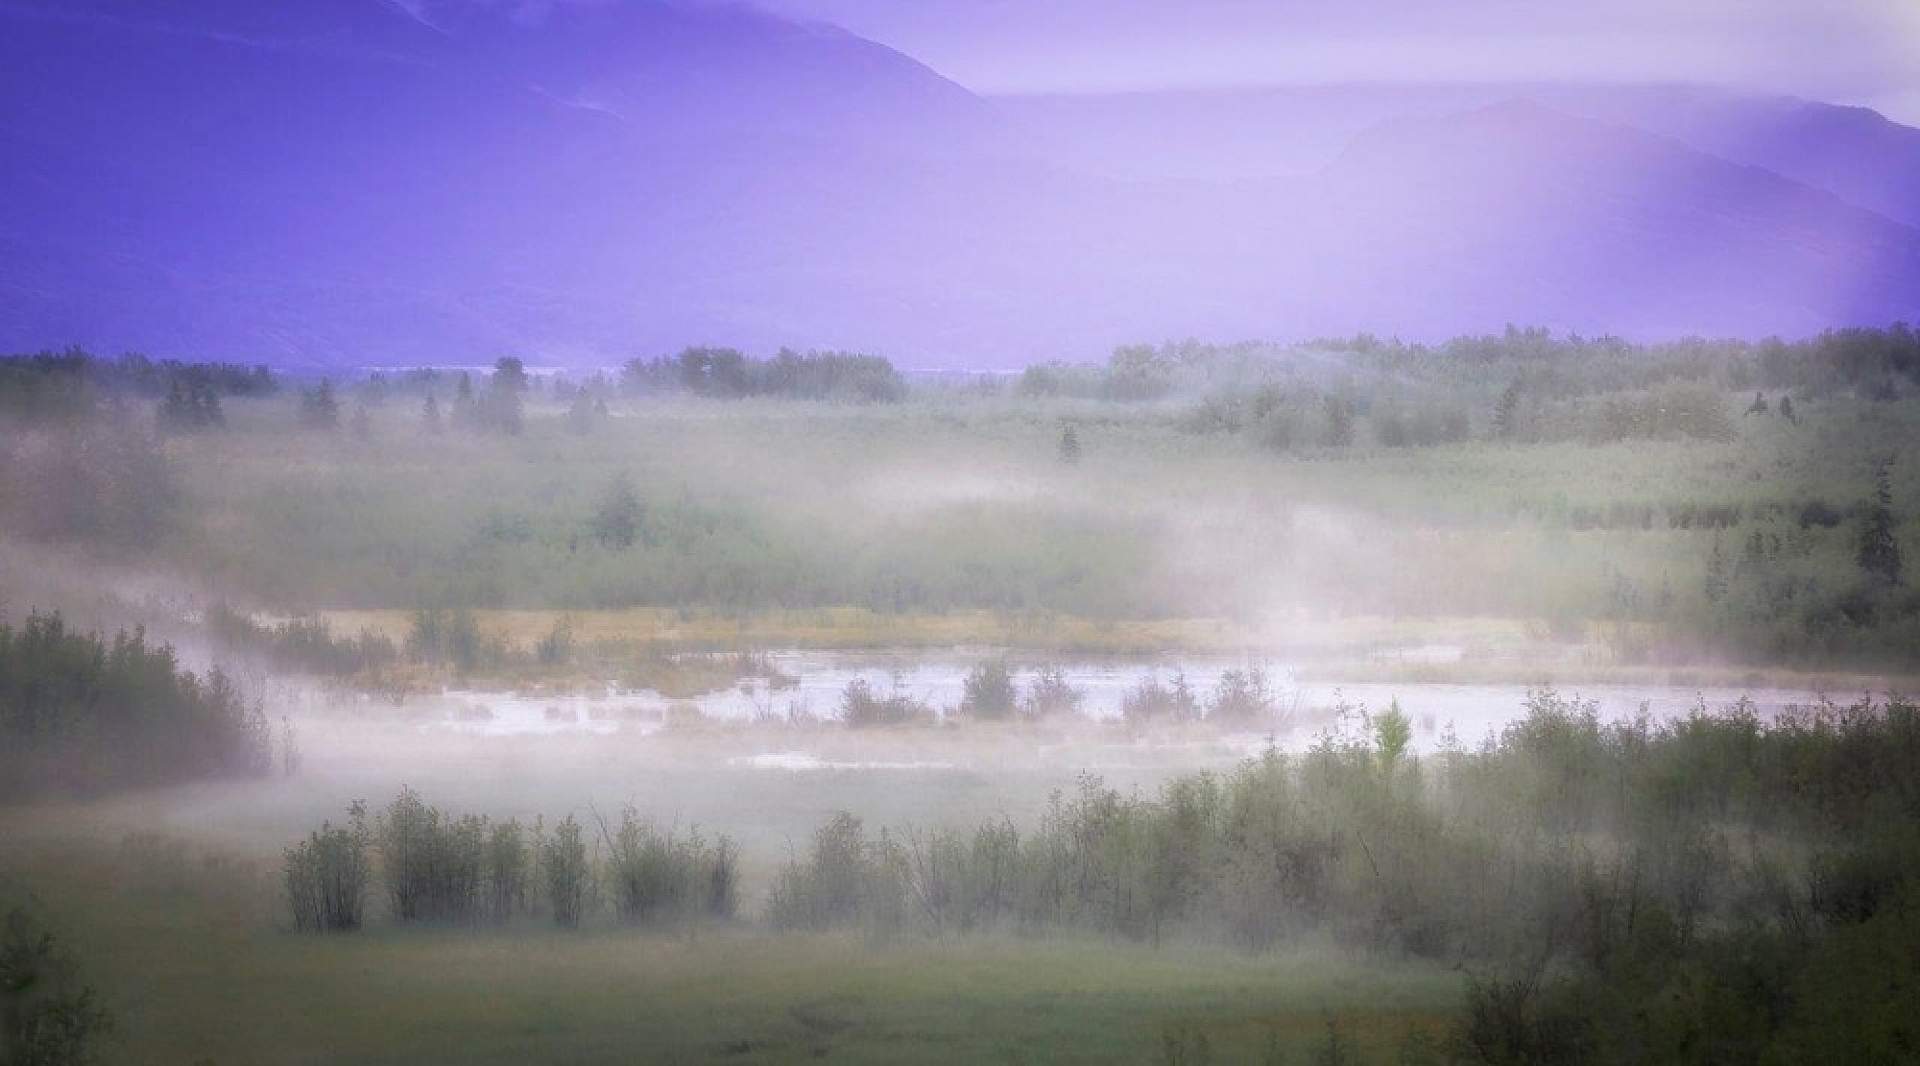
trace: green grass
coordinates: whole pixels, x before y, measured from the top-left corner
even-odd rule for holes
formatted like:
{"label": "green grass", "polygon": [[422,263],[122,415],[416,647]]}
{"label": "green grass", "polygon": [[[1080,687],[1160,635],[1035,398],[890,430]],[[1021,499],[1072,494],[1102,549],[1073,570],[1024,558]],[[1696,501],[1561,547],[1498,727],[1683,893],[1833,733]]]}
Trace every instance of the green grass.
{"label": "green grass", "polygon": [[[374,411],[374,440],[292,430],[288,400],[233,402],[230,429],[170,443],[186,494],[180,527],[160,544],[155,563],[256,605],[284,611],[406,611],[426,601],[620,619],[625,632],[670,646],[1001,643],[1083,650],[1201,649],[1309,641],[1367,619],[1534,628],[1596,639],[1617,620],[1651,627],[1648,636],[1606,648],[1613,665],[1738,662],[1821,667],[1910,665],[1902,636],[1806,638],[1798,617],[1760,618],[1754,607],[1709,604],[1704,577],[1715,542],[1733,559],[1752,532],[1782,542],[1768,577],[1808,587],[1788,613],[1832,600],[1861,581],[1853,560],[1857,523],[1801,529],[1792,509],[1816,499],[1843,513],[1868,497],[1872,461],[1891,453],[1900,533],[1913,551],[1920,484],[1920,401],[1875,404],[1836,395],[1801,403],[1801,422],[1734,418],[1734,440],[1638,440],[1615,443],[1473,441],[1432,447],[1267,450],[1244,434],[1192,435],[1176,427],[1184,402],[1132,405],[931,395],[896,406],[858,407],[776,401],[620,400],[614,417],[587,437],[569,433],[559,412],[535,408],[520,438],[422,434],[413,404],[397,400]],[[620,473],[631,475],[644,509],[638,543],[620,550],[595,542],[589,521],[600,495]],[[1730,529],[1670,528],[1665,510],[1740,507],[1742,519]],[[1594,528],[1593,515],[1651,507],[1652,527]],[[1055,455],[1060,424],[1076,423],[1085,457],[1069,467]]]}
{"label": "green grass", "polygon": [[199,849],[167,868],[108,847],[67,841],[14,851],[5,862],[9,879],[45,898],[119,1023],[112,1061],[132,1063],[699,1062],[1156,1062],[1163,1028],[1185,1024],[1205,1031],[1219,1061],[1257,1060],[1274,1032],[1297,1060],[1325,1037],[1326,1015],[1382,1060],[1413,1030],[1440,1032],[1459,1003],[1460,978],[1437,967],[1306,954],[1251,956],[1222,951],[1128,946],[1074,939],[878,943],[842,936],[774,935],[743,928],[665,937],[601,928],[572,935],[533,927],[489,931],[379,928],[353,936],[302,936],[277,930],[261,865],[229,857],[214,867]]}

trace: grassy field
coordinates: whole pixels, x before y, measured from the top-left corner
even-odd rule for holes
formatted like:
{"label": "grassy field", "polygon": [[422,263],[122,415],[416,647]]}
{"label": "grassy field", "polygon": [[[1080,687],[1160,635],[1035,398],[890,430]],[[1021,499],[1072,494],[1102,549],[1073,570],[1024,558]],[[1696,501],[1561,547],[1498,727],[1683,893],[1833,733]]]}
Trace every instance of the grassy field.
{"label": "grassy field", "polygon": [[[671,644],[833,645],[999,643],[1092,651],[1243,648],[1257,642],[1364,640],[1383,617],[1405,630],[1483,628],[1604,642],[1618,663],[1710,661],[1774,631],[1758,606],[1709,602],[1714,554],[1749,578],[1740,553],[1758,536],[1768,579],[1830,598],[1853,582],[1854,524],[1810,525],[1797,516],[1815,502],[1842,516],[1871,495],[1872,462],[1892,448],[1895,500],[1920,497],[1920,463],[1897,458],[1918,439],[1909,408],[1837,397],[1803,404],[1799,422],[1733,419],[1735,438],[1525,443],[1479,440],[1417,448],[1266,449],[1242,436],[1183,432],[1179,407],[935,396],[882,408],[767,401],[655,400],[626,404],[584,436],[536,407],[520,437],[424,434],[412,407],[397,400],[372,410],[370,438],[288,431],[285,401],[234,401],[228,431],[173,441],[185,497],[179,528],[160,547],[165,565],[268,611],[404,612],[427,602],[574,615],[587,630]],[[624,475],[641,504],[635,543],[608,546],[592,532],[599,500]],[[1786,631],[1751,656],[1777,665],[1809,644]],[[1056,440],[1070,422],[1083,443],[1078,463],[1059,461]],[[516,634],[548,616],[533,612],[500,618]],[[1828,660],[1850,646],[1828,635],[1816,642]],[[398,635],[394,613],[364,617]]]}
{"label": "grassy field", "polygon": [[[497,930],[380,928],[352,937],[304,937],[285,930],[274,837],[290,840],[304,827],[302,806],[273,808],[269,827],[229,794],[225,816],[208,817],[173,792],[56,809],[11,809],[0,822],[8,842],[0,873],[7,895],[37,894],[118,1022],[109,1060],[128,1063],[685,1062],[1162,1062],[1164,1036],[1202,1030],[1218,1061],[1261,1061],[1274,1043],[1294,1062],[1327,1043],[1329,1018],[1368,1061],[1390,1061],[1410,1033],[1438,1034],[1459,1004],[1460,977],[1435,965],[1323,955],[1311,950],[1254,956],[1223,949],[1136,946],[1076,938],[875,941],[860,935],[770,933],[750,926],[645,934],[604,925],[567,934],[533,922]],[[802,801],[784,809],[778,821],[799,824],[813,805]]]}

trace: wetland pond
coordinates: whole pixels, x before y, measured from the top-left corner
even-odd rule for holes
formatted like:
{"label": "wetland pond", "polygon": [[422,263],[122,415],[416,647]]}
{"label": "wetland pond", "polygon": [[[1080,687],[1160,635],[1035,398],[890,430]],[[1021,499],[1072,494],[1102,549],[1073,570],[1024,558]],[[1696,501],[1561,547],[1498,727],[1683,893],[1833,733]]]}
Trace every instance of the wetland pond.
{"label": "wetland pond", "polygon": [[[850,684],[864,681],[877,697],[904,696],[949,716],[962,701],[968,672],[986,659],[1003,658],[1022,693],[1043,669],[1055,670],[1080,697],[1079,712],[1093,722],[1119,720],[1126,695],[1151,679],[1167,685],[1180,675],[1203,705],[1229,671],[1261,670],[1274,710],[1274,727],[1250,733],[1233,747],[1259,750],[1270,736],[1280,748],[1302,748],[1340,720],[1340,710],[1378,712],[1396,700],[1413,723],[1416,746],[1427,751],[1441,744],[1449,731],[1470,746],[1524,714],[1526,700],[1539,686],[1517,683],[1459,683],[1301,678],[1284,664],[1226,656],[1046,658],[985,652],[910,650],[774,651],[757,658],[765,667],[726,686],[696,695],[670,697],[650,688],[601,684],[562,692],[450,689],[436,695],[409,697],[409,717],[424,729],[493,736],[581,733],[652,733],[681,717],[722,723],[832,721]],[[1564,683],[1555,687],[1561,696],[1594,702],[1602,721],[1629,720],[1644,713],[1656,721],[1682,717],[1701,705],[1718,712],[1745,698],[1763,719],[1831,697],[1842,704],[1859,693],[1794,688],[1646,683]],[[772,753],[753,765],[771,769],[813,769],[819,763],[788,753]],[[1425,661],[1445,662],[1449,648],[1425,647],[1411,651]]]}

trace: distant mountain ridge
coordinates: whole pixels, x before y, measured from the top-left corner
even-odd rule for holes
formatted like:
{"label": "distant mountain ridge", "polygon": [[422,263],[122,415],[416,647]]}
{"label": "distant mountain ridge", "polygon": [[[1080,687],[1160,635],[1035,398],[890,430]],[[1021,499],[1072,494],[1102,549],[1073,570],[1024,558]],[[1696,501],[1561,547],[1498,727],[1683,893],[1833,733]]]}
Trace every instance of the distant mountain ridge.
{"label": "distant mountain ridge", "polygon": [[1920,225],[1920,132],[1868,109],[1686,85],[1565,86],[1522,84],[1382,84],[1177,91],[1125,94],[994,98],[1031,151],[1065,165],[1118,177],[1229,180],[1315,171],[1331,162],[1353,138],[1387,121],[1461,113],[1508,101],[1532,101],[1572,115],[1637,127],[1734,162],[1764,167],[1910,225]]}
{"label": "distant mountain ridge", "polygon": [[[1920,172],[1920,132],[1850,109],[1678,88],[1436,93],[1413,101],[1378,90],[1237,98],[1224,118],[1192,103],[1145,97],[1054,106],[979,97],[902,54],[844,32],[740,8],[657,2],[552,5],[543,19],[467,0],[12,0],[0,15],[0,350],[67,344],[308,366],[478,362],[508,351],[548,363],[600,364],[702,342],[864,348],[912,365],[1004,367],[1040,359],[1098,357],[1115,343],[1172,336],[1281,337],[1363,330],[1421,336],[1521,322],[1635,334],[1794,332],[1920,316],[1920,205],[1901,193]],[[1157,137],[1188,157],[1185,168],[1127,166]],[[1262,139],[1296,139],[1285,167]]]}

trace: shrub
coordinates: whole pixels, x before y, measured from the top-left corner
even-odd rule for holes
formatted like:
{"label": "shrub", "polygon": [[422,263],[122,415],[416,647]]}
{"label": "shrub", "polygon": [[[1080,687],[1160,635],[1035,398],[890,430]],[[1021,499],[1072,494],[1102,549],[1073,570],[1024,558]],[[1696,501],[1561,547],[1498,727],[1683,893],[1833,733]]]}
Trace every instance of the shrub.
{"label": "shrub", "polygon": [[214,605],[206,615],[206,627],[216,638],[232,648],[259,653],[278,668],[342,677],[379,671],[398,661],[399,653],[391,639],[373,630],[364,630],[356,637],[335,637],[326,621],[316,618],[296,618],[280,624],[261,624],[224,602]]}
{"label": "shrub", "polygon": [[1270,723],[1274,717],[1275,707],[1264,670],[1256,665],[1245,669],[1228,669],[1221,674],[1207,709],[1206,720],[1231,725],[1258,725]]}
{"label": "shrub", "polygon": [[842,811],[816,832],[809,855],[791,860],[781,871],[769,896],[768,919],[776,929],[822,930],[843,927],[864,927],[879,934],[896,930],[906,921],[908,897],[907,864],[903,851],[884,830],[877,840],[868,840],[861,819]]}
{"label": "shrub", "polygon": [[958,708],[961,714],[983,720],[1002,720],[1012,716],[1017,707],[1018,695],[1012,676],[1004,659],[979,663],[970,670],[963,682],[963,696]]}
{"label": "shrub", "polygon": [[411,788],[406,788],[380,816],[374,835],[394,918],[401,921],[473,921],[481,915],[481,891],[486,861],[485,846],[489,830],[484,819],[471,815],[455,817],[429,805]]}
{"label": "shrub", "polygon": [[491,825],[485,846],[483,904],[486,915],[493,921],[504,922],[529,907],[533,859],[525,828],[517,819]]}
{"label": "shrub", "polygon": [[555,923],[564,928],[577,928],[585,912],[592,875],[580,824],[570,813],[556,825],[551,837],[538,828],[535,835],[538,863]]}
{"label": "shrub", "polygon": [[69,631],[58,614],[33,613],[18,630],[0,623],[0,771],[0,791],[27,793],[44,790],[84,791],[226,776],[260,776],[272,771],[272,730],[258,701],[247,701],[229,676],[216,668],[201,676],[179,669],[172,647],[148,644],[143,631],[117,634],[110,642],[97,635]]}
{"label": "shrub", "polygon": [[841,721],[850,728],[867,728],[925,723],[934,720],[933,712],[923,704],[901,693],[882,698],[874,695],[869,683],[863,679],[856,679],[848,684],[843,693],[841,705]]}
{"label": "shrub", "polygon": [[0,936],[0,1061],[21,1066],[77,1066],[94,1061],[102,1038],[112,1031],[112,1018],[99,1004],[95,991],[80,980],[78,964],[47,928],[35,909],[18,905],[7,912]]}
{"label": "shrub", "polygon": [[610,836],[607,867],[616,913],[626,922],[643,926],[671,920],[731,919],[737,907],[738,879],[737,848],[724,836],[710,843],[695,829],[683,838],[640,818],[635,808],[624,808],[618,831]]}
{"label": "shrub", "polygon": [[1183,672],[1177,672],[1170,685],[1163,685],[1156,676],[1144,679],[1122,697],[1122,712],[1124,720],[1136,727],[1158,721],[1186,722],[1198,720],[1200,716],[1199,703],[1187,682]]}
{"label": "shrub", "polygon": [[302,842],[284,852],[284,883],[295,930],[303,932],[348,932],[360,929],[372,869],[368,854],[370,839],[364,803],[357,802],[350,806],[350,823],[343,828],[326,823]]}
{"label": "shrub", "polygon": [[1035,720],[1058,716],[1068,716],[1076,714],[1085,694],[1070,684],[1060,667],[1050,666],[1040,669],[1030,683],[1022,709],[1027,717]]}

